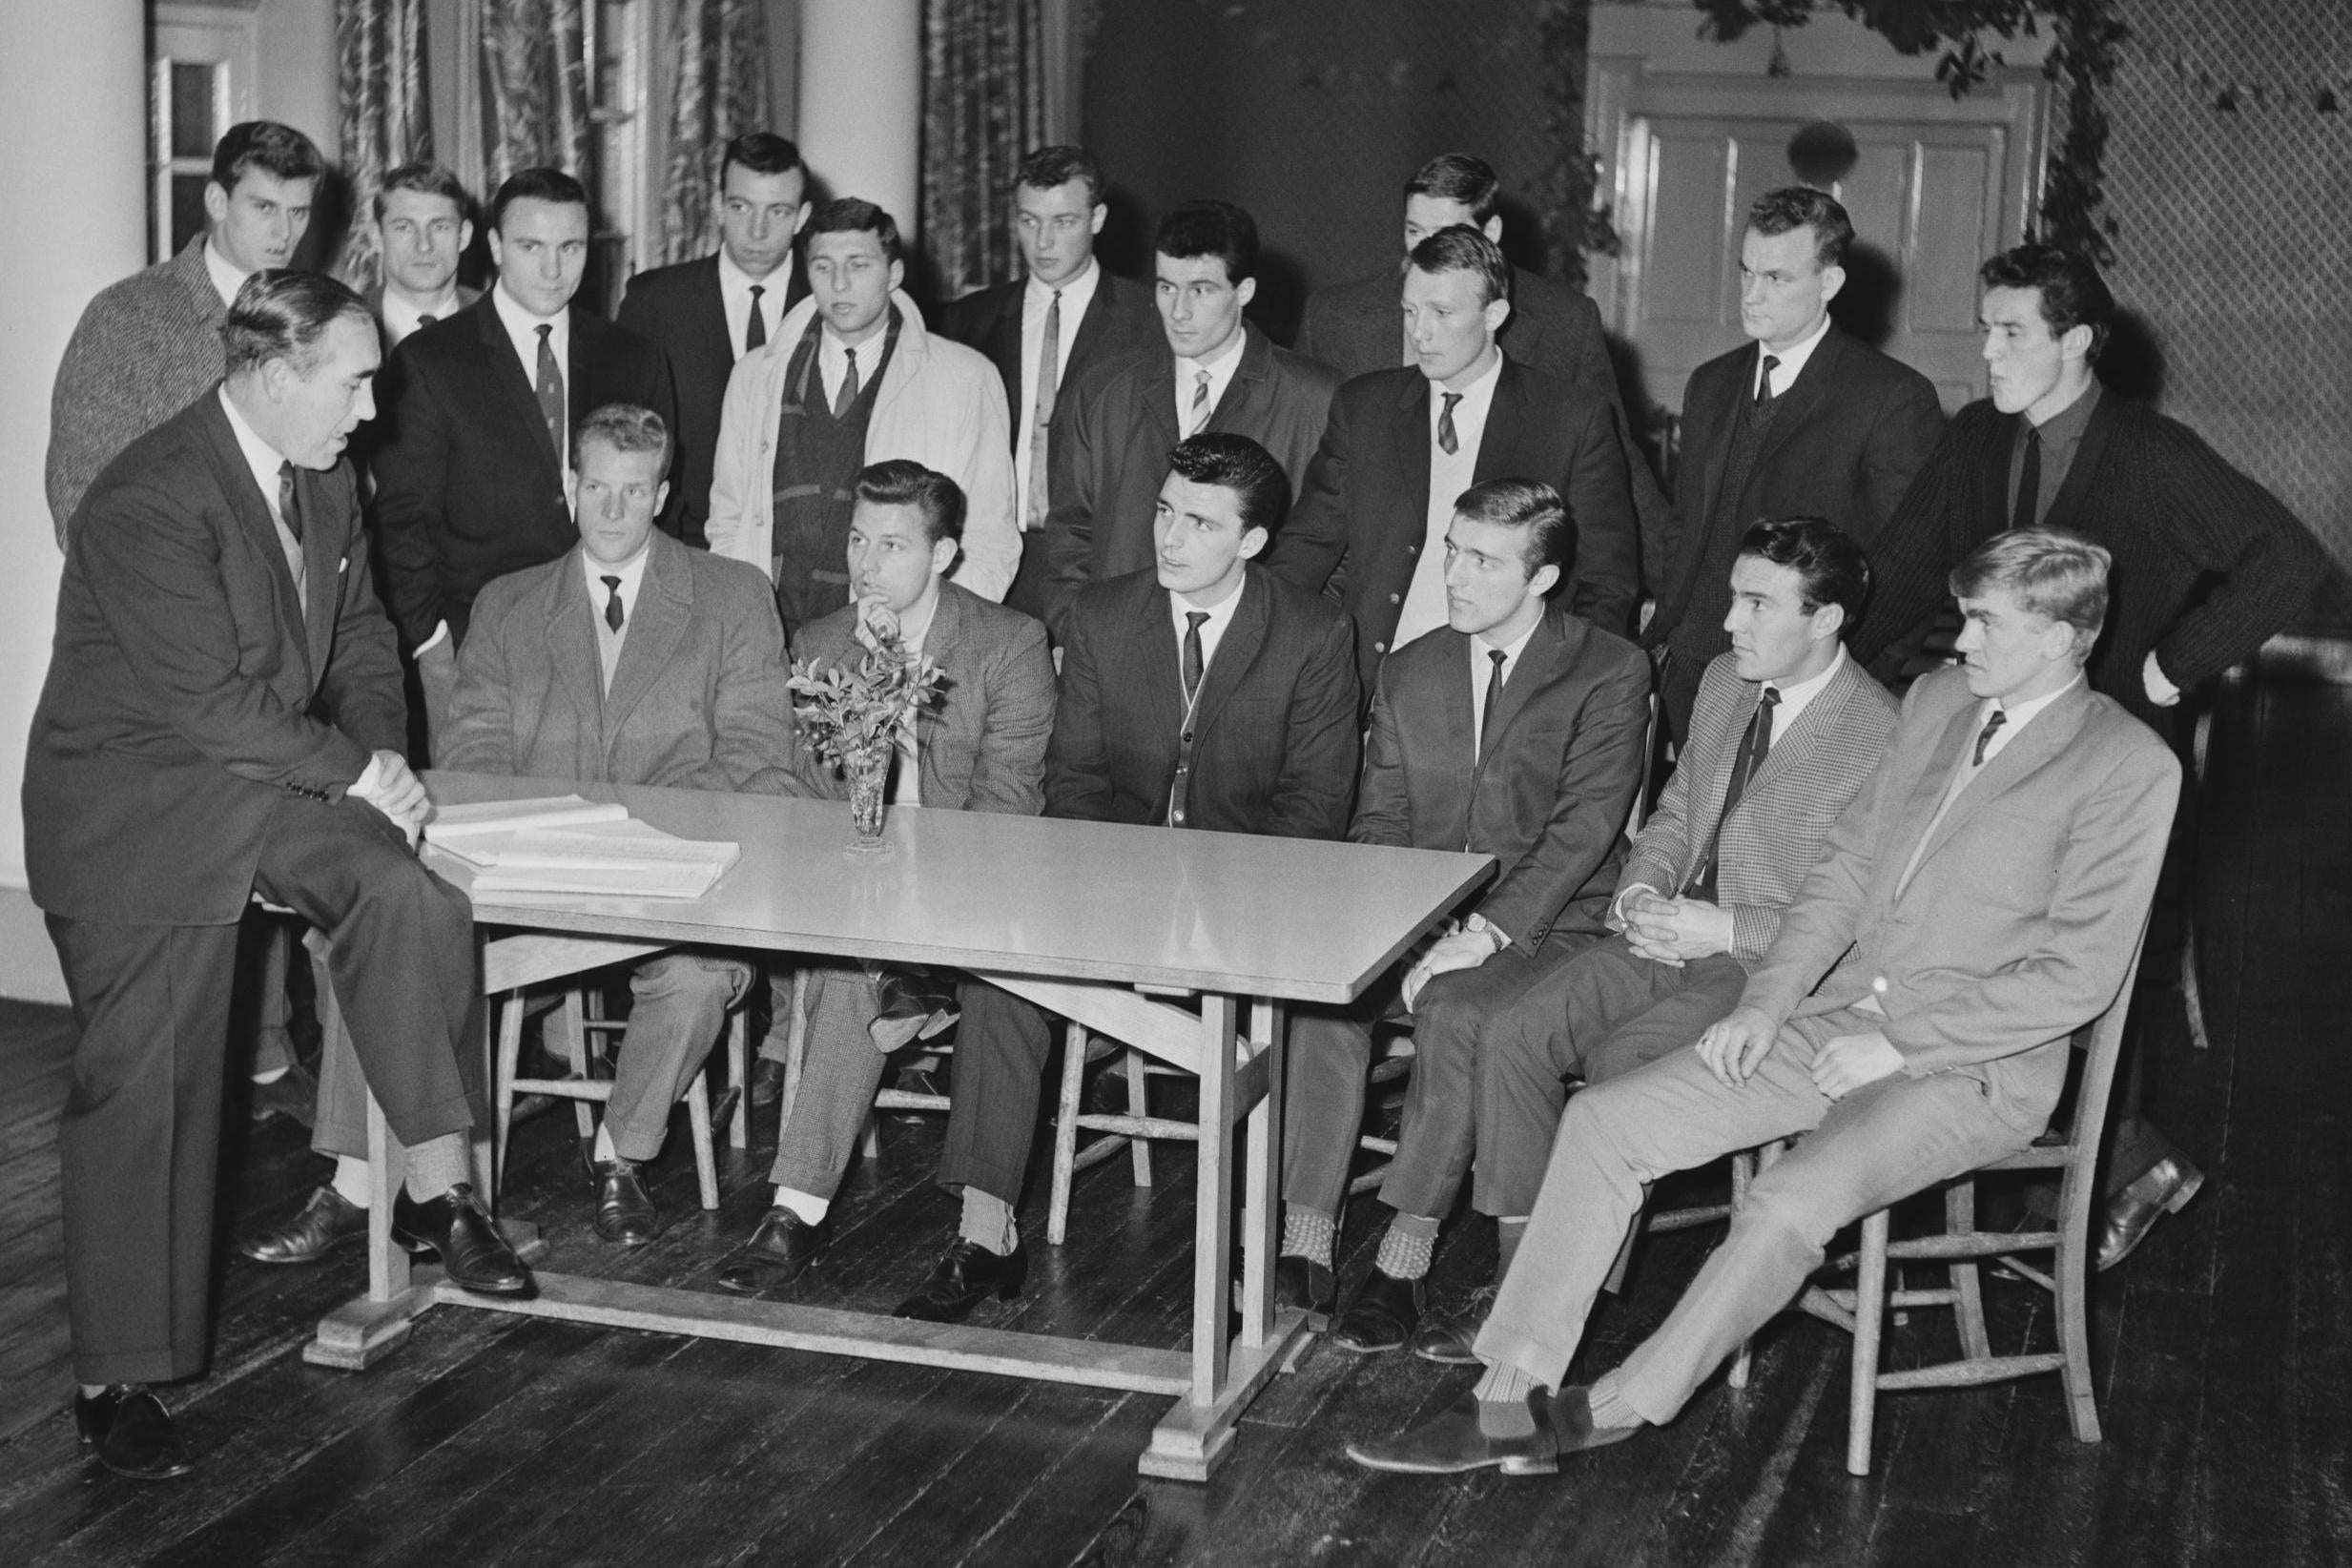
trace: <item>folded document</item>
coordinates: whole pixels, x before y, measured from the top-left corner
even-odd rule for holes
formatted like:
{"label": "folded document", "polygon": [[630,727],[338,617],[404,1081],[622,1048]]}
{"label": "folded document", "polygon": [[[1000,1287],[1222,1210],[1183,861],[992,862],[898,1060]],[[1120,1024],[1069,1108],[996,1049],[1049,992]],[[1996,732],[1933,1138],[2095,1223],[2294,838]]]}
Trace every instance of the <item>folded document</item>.
{"label": "folded document", "polygon": [[446,808],[425,828],[426,839],[475,868],[471,885],[476,895],[524,895],[695,899],[709,891],[740,856],[734,842],[685,840],[629,816],[619,804],[597,805],[573,797]]}

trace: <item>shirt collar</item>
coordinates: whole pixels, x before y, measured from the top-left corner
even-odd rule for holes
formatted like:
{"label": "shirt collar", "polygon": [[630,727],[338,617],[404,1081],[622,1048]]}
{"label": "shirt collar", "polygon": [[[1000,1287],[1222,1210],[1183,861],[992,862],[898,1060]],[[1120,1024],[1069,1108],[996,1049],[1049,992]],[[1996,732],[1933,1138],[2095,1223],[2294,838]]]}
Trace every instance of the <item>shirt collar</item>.
{"label": "shirt collar", "polygon": [[[2034,427],[2046,453],[2053,447],[2070,448],[2078,444],[2098,403],[2101,386],[2094,375],[2085,390],[2073,402]],[[2032,422],[2020,418],[2020,440],[2025,426]]]}
{"label": "shirt collar", "polygon": [[717,271],[722,289],[746,294],[754,285],[761,286],[768,295],[779,295],[785,290],[793,262],[790,251],[775,270],[764,278],[755,279],[734,262],[723,246],[717,253]]}
{"label": "shirt collar", "polygon": [[551,328],[549,342],[560,362],[567,357],[569,307],[549,318],[542,318],[528,311],[505,290],[502,279],[492,289],[494,310],[526,366],[526,375],[535,375],[538,327],[544,324]]}
{"label": "shirt collar", "polygon": [[606,565],[595,560],[583,546],[578,552],[592,603],[601,611],[608,599],[608,586],[601,581],[606,575],[620,578],[619,591],[624,612],[624,629],[633,624],[640,588],[652,549],[652,539],[650,535],[646,544],[629,561],[617,565]]}
{"label": "shirt collar", "polygon": [[1766,349],[1760,340],[1753,380],[1761,381],[1763,357],[1769,353],[1778,361],[1773,377],[1773,386],[1776,397],[1788,389],[1824,339],[1833,323],[1826,314],[1814,330],[1802,341],[1782,353]]}
{"label": "shirt collar", "polygon": [[1070,314],[1083,309],[1096,290],[1101,277],[1099,261],[1091,256],[1079,273],[1056,288],[1042,283],[1033,276],[1028,279],[1024,291],[1024,304],[1042,313],[1058,292],[1061,296],[1065,320]]}
{"label": "shirt collar", "polygon": [[397,342],[421,328],[423,316],[429,311],[437,320],[445,320],[460,308],[457,287],[454,278],[441,299],[424,305],[415,303],[386,284],[382,291],[381,312],[384,327]]}
{"label": "shirt collar", "polygon": [[2012,731],[2020,729],[2051,705],[2085,681],[2087,672],[2079,670],[2075,676],[2058,691],[2025,702],[2013,703],[1998,698],[1987,699],[1982,710],[1983,716],[1989,719],[1992,711],[1997,708],[2007,714],[2006,727]]}
{"label": "shirt collar", "polygon": [[1539,615],[1517,637],[1508,644],[1496,644],[1483,632],[1475,634],[1470,639],[1473,650],[1474,663],[1483,664],[1489,651],[1498,650],[1505,654],[1504,666],[1506,672],[1515,668],[1518,659],[1537,629],[1543,624],[1543,616]]}
{"label": "shirt collar", "polygon": [[283,526],[278,511],[280,471],[287,459],[268,444],[252,426],[237,406],[224,383],[217,394],[239,447],[251,469],[270,515]]}
{"label": "shirt collar", "polygon": [[236,297],[249,274],[237,268],[221,255],[212,238],[208,236],[202,250],[202,257],[209,279],[225,306],[233,304]]}
{"label": "shirt collar", "polygon": [[1847,658],[1841,643],[1836,648],[1832,660],[1823,671],[1801,682],[1785,683],[1768,680],[1761,684],[1779,691],[1779,701],[1773,728],[1776,736],[1785,733],[1787,729],[1812,701],[1821,693],[1837,674]]}
{"label": "shirt collar", "polygon": [[1212,628],[1220,629],[1231,620],[1247,588],[1247,567],[1243,577],[1223,601],[1211,607],[1199,607],[1171,589],[1167,594],[1173,627],[1180,634],[1187,628],[1189,613],[1206,613],[1210,618],[1203,624],[1205,631]]}
{"label": "shirt collar", "polygon": [[1221,382],[1231,372],[1247,344],[1248,329],[1246,323],[1237,329],[1225,346],[1209,358],[1197,360],[1177,356],[1180,379],[1188,379],[1191,373],[1203,369],[1210,371],[1213,381]]}

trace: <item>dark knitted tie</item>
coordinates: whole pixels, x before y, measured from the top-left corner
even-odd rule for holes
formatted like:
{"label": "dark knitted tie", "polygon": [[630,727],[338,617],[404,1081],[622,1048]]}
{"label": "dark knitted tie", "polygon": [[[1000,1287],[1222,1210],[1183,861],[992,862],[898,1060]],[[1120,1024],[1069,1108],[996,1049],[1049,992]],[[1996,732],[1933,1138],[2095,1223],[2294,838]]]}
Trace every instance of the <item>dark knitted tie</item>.
{"label": "dark knitted tie", "polygon": [[1505,683],[1506,652],[1500,650],[1490,650],[1488,654],[1492,668],[1481,704],[1479,742],[1480,751],[1491,740],[1499,696]]}
{"label": "dark knitted tie", "polygon": [[847,418],[854,406],[859,391],[859,384],[855,349],[845,349],[847,366],[833,411],[836,420]]}
{"label": "dark knitted tie", "polygon": [[746,356],[763,347],[768,340],[760,303],[765,292],[763,284],[753,284],[750,289],[751,308],[746,331],[744,351]]}
{"label": "dark knitted tie", "polygon": [[1449,457],[1458,452],[1458,439],[1454,418],[1454,410],[1463,398],[1463,394],[1450,392],[1443,394],[1443,404],[1437,426],[1436,443]]}
{"label": "dark knitted tie", "polygon": [[2041,452],[2038,429],[2029,424],[2011,526],[2020,529],[2033,527],[2037,518],[2041,464]]}
{"label": "dark knitted tie", "polygon": [[1984,765],[1989,745],[1997,732],[2007,723],[2006,711],[1997,707],[1991,715],[1977,737],[1973,753],[1972,766],[1979,767]]}
{"label": "dark knitted tie", "polygon": [[1692,882],[1692,896],[1709,903],[1717,901],[1718,863],[1723,827],[1768,754],[1773,738],[1774,713],[1781,697],[1778,688],[1764,687],[1743,736],[1726,787],[1725,795],[1699,874]]}
{"label": "dark knitted tie", "polygon": [[622,580],[618,575],[602,575],[599,580],[607,586],[609,592],[609,600],[604,611],[604,618],[610,630],[617,633],[623,629],[624,611],[619,590]]}
{"label": "dark knitted tie", "polygon": [[1776,357],[1766,354],[1762,358],[1762,370],[1754,402],[1757,407],[1766,406],[1772,402],[1777,394],[1772,382],[1772,373],[1781,363]]}
{"label": "dark knitted tie", "polygon": [[538,340],[535,394],[552,442],[559,454],[565,448],[566,397],[563,376],[551,347],[551,325],[543,323],[536,328]]}
{"label": "dark knitted tie", "polygon": [[1186,615],[1187,625],[1182,648],[1182,673],[1186,698],[1188,703],[1194,699],[1205,671],[1205,663],[1201,628],[1210,617],[1209,612],[1188,611]]}
{"label": "dark knitted tie", "polygon": [[279,499],[280,518],[285,527],[299,544],[303,538],[303,526],[298,505],[294,465],[290,462],[282,462],[279,473]]}

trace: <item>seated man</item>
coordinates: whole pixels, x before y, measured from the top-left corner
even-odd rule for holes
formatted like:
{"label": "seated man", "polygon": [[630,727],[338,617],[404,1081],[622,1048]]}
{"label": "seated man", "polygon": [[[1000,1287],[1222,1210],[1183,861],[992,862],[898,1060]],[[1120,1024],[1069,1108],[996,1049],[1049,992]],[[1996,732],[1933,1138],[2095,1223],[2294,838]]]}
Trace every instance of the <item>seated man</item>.
{"label": "seated man", "polygon": [[1474,485],[1456,497],[1445,537],[1442,594],[1450,620],[1381,662],[1352,839],[1364,843],[1493,854],[1500,871],[1460,925],[1394,977],[1350,1007],[1293,1009],[1284,1141],[1285,1230],[1277,1296],[1320,1317],[1333,1305],[1332,1247],[1362,1116],[1373,1025],[1384,1013],[1412,1010],[1416,1056],[1397,1149],[1380,1194],[1394,1212],[1374,1269],[1333,1331],[1343,1348],[1366,1351],[1397,1349],[1416,1329],[1438,1221],[1451,1209],[1472,1151],[1475,1046],[1484,1019],[1599,937],[1623,849],[1622,829],[1640,780],[1650,681],[1648,664],[1631,643],[1567,610],[1563,592],[1579,537],[1558,492],[1546,484],[1500,478]]}
{"label": "seated man", "polygon": [[[1352,633],[1347,616],[1328,600],[1287,587],[1254,563],[1284,516],[1289,487],[1275,459],[1249,438],[1217,431],[1180,442],[1170,454],[1154,522],[1155,567],[1087,585],[1071,602],[1060,697],[1045,763],[1045,816],[1333,840],[1344,833],[1359,746]],[[1041,1076],[1052,1042],[1044,1015],[1028,1002],[975,979],[959,988],[962,1021],[954,1063],[953,1104],[939,1184],[963,1197],[959,1234],[897,1315],[935,1321],[959,1321],[987,1294],[1017,1295],[1028,1266],[1014,1219],[1038,1118]]]}
{"label": "seated man", "polygon": [[[1043,804],[1043,761],[1055,712],[1055,675],[1043,624],[945,580],[959,549],[965,501],[953,480],[907,460],[871,465],[857,477],[846,558],[855,602],[812,624],[794,639],[795,657],[821,667],[854,666],[892,640],[909,661],[928,658],[946,672],[939,699],[902,735],[889,788],[893,804],[1035,815]],[[747,1292],[790,1282],[822,1248],[827,1211],[872,1106],[886,1059],[885,1044],[904,1044],[909,1036],[878,1041],[873,1028],[884,1011],[881,986],[898,977],[856,965],[817,964],[809,971],[803,1072],[774,1164],[774,1205],[752,1237],[724,1263],[718,1283]],[[847,782],[830,768],[815,781],[836,798],[847,798]]]}
{"label": "seated man", "polygon": [[[1967,624],[1958,644],[1967,668],[1937,671],[1913,687],[1888,754],[1842,816],[1734,1010],[1686,1048],[1570,1100],[1524,1242],[1475,1347],[1486,1374],[1441,1416],[1396,1438],[1351,1445],[1350,1456],[1373,1469],[1444,1474],[1497,1465],[1510,1475],[1552,1472],[1560,1455],[1610,1444],[1672,1418],[1716,1367],[1797,1294],[1841,1227],[1913,1193],[2022,1149],[2043,1131],[2068,1075],[2071,1036],[2116,1000],[2144,925],[2179,787],[2179,765],[2150,730],[2083,680],[2107,609],[2108,552],[2059,530],[2018,530],[1988,540],[1951,573]],[[1650,1180],[1743,1147],[1810,1134],[1754,1182],[1727,1234],[1659,1331],[1590,1387],[1562,1386],[1587,1314]]]}

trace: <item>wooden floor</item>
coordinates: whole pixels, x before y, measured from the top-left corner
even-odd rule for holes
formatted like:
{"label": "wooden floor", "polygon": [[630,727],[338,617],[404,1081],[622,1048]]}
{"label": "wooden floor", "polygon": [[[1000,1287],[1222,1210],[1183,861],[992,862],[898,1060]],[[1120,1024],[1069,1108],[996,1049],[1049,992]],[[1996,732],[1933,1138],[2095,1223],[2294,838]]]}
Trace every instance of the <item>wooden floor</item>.
{"label": "wooden floor", "polygon": [[[72,1030],[58,1011],[0,1003],[0,1563],[316,1565],[375,1563],[1168,1564],[1661,1564],[2302,1565],[2352,1561],[2352,1225],[2346,1207],[2352,1037],[2341,1005],[2352,939],[2352,691],[2289,685],[2231,691],[2217,724],[2200,897],[2213,1051],[2189,1048],[2173,994],[2145,995],[2157,1116],[2212,1173],[2204,1193],[2095,1291],[2104,1445],[2072,1441],[2053,1379],[1884,1399],[1873,1478],[1843,1474],[1845,1341],[1814,1321],[1785,1316],[1764,1339],[1752,1386],[1704,1390],[1675,1425],[1540,1479],[1376,1477],[1344,1459],[1346,1441],[1409,1425],[1455,1395],[1466,1375],[1400,1357],[1365,1360],[1321,1346],[1259,1401],[1212,1486],[1138,1481],[1133,1466],[1164,1400],[439,1309],[386,1365],[356,1376],[306,1367],[298,1352],[318,1314],[362,1284],[356,1254],[305,1271],[226,1266],[213,1372],[172,1395],[204,1461],[194,1478],[146,1487],[107,1476],[78,1458],[69,1415],[53,1127]],[[1082,1179],[1069,1247],[1047,1249],[1031,1202],[1032,1293],[986,1321],[1178,1345],[1185,1334],[1191,1226],[1187,1159],[1163,1153],[1161,1186],[1139,1191],[1120,1158]],[[691,1166],[674,1145],[656,1188],[674,1223],[651,1248],[622,1255],[592,1241],[564,1117],[544,1117],[519,1143],[508,1209],[547,1225],[561,1268],[708,1286],[718,1256],[756,1222],[765,1158],[736,1163],[716,1216],[693,1209]],[[836,1246],[802,1292],[810,1301],[885,1309],[921,1274],[954,1215],[928,1181],[938,1126],[890,1124],[880,1161],[846,1187]],[[1650,1244],[1627,1295],[1598,1313],[1592,1360],[1605,1367],[1660,1319],[1716,1235],[1703,1231]],[[235,1224],[277,1218],[299,1205],[320,1166],[283,1124],[231,1151]],[[1440,1293],[1481,1279],[1493,1253],[1486,1226],[1454,1226],[1436,1269]],[[1895,1363],[1949,1349],[1949,1327],[1924,1314],[1891,1339]],[[1988,1285],[1997,1320],[2045,1335],[2049,1327],[2020,1286]],[[1348,1232],[1352,1269],[1367,1267],[1373,1206],[1363,1201]]]}

